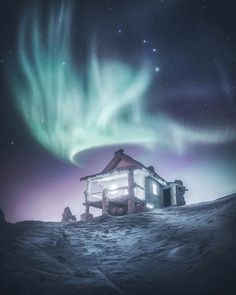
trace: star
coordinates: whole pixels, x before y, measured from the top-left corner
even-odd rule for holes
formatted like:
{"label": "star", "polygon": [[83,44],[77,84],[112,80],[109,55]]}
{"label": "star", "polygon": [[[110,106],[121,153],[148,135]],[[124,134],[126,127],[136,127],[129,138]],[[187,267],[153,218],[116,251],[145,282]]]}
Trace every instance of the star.
{"label": "star", "polygon": [[157,66],[155,69],[155,72],[159,72],[160,70],[159,66],[158,68]]}
{"label": "star", "polygon": [[12,145],[16,144],[15,143],[13,140],[9,143]]}
{"label": "star", "polygon": [[121,34],[122,32],[121,28],[120,30],[119,28],[118,33]]}
{"label": "star", "polygon": [[1,58],[0,63],[4,63],[4,60],[2,59]]}
{"label": "star", "polygon": [[62,65],[65,66],[66,64],[65,60],[64,62],[63,60]]}
{"label": "star", "polygon": [[143,42],[144,44],[148,42],[144,39]]}
{"label": "star", "polygon": [[153,48],[152,51],[155,52],[156,52],[156,48]]}

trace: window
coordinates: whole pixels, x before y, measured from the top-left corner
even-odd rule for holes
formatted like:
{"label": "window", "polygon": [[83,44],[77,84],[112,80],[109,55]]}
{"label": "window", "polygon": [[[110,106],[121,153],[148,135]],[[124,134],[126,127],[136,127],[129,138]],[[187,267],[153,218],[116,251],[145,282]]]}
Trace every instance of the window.
{"label": "window", "polygon": [[135,169],[137,170],[134,170],[134,180],[136,184],[143,188],[145,188],[145,176],[143,171],[139,169]]}
{"label": "window", "polygon": [[116,195],[117,193],[117,188],[118,188],[117,184],[111,184],[110,187],[111,191],[110,192],[111,195]]}
{"label": "window", "polygon": [[153,180],[152,185],[152,190],[153,194],[157,195],[157,185]]}

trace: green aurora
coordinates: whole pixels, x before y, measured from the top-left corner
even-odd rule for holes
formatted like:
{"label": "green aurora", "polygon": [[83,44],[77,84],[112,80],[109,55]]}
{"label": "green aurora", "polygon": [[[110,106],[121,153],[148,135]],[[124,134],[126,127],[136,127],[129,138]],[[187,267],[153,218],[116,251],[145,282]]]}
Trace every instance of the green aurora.
{"label": "green aurora", "polygon": [[219,143],[235,139],[235,132],[229,128],[217,130],[211,128],[200,130],[193,127],[181,125],[164,114],[150,115],[146,109],[145,95],[152,82],[153,75],[144,61],[138,70],[120,61],[108,59],[99,59],[93,50],[85,68],[78,69],[73,61],[70,43],[71,19],[71,9],[69,5],[62,4],[60,8],[51,10],[46,25],[36,8],[24,16],[20,27],[18,43],[17,76],[11,73],[16,72],[15,67],[10,69],[10,80],[18,106],[32,134],[40,144],[59,157],[74,162],[74,156],[86,149],[109,145],[138,144],[143,144],[148,147],[155,146],[159,148],[164,146],[177,152],[182,152],[188,145],[195,142],[214,143]]}

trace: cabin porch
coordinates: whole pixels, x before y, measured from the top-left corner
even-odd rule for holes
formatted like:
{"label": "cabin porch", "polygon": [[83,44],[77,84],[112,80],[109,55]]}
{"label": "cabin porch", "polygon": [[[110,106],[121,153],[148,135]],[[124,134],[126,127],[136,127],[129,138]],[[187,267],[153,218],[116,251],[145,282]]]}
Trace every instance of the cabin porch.
{"label": "cabin porch", "polygon": [[88,220],[87,219],[93,216],[89,213],[89,208],[93,207],[101,209],[103,214],[107,213],[111,215],[118,216],[136,212],[144,210],[145,206],[145,179],[143,175],[143,180],[140,184],[140,172],[136,171],[133,169],[126,169],[128,168],[114,171],[112,173],[93,176],[87,179],[87,187],[85,193],[85,202],[86,212],[80,217],[84,220]]}

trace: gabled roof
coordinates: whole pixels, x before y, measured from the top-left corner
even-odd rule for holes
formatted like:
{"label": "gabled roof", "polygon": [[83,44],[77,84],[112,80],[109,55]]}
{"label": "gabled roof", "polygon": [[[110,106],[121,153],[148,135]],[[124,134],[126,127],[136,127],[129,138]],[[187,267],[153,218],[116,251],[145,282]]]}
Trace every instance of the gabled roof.
{"label": "gabled roof", "polygon": [[125,154],[123,149],[120,149],[114,153],[114,157],[112,159],[103,170],[104,171],[91,175],[82,177],[80,180],[87,180],[87,179],[108,174],[114,170],[121,171],[127,170],[127,168],[133,169],[140,168],[138,169],[144,168],[148,169],[142,164],[131,157]]}
{"label": "gabled roof", "polygon": [[147,167],[145,166],[141,163],[129,156],[125,154],[123,149],[120,149],[114,153],[114,157],[113,158],[107,165],[103,170],[102,172],[96,174],[85,176],[79,179],[82,180],[80,181],[85,180],[97,177],[104,176],[109,173],[116,170],[119,171],[124,171],[130,168],[131,169],[137,169],[135,168],[141,169],[143,168],[149,171],[150,175],[156,179],[157,181],[161,181],[162,182],[167,183],[166,180],[165,180],[156,173],[154,167],[152,166]]}
{"label": "gabled roof", "polygon": [[114,153],[114,156],[113,159],[107,164],[108,165],[104,168],[103,173],[111,172],[110,171],[117,168],[126,167],[146,168],[145,166],[131,157],[125,154],[123,149],[120,149]]}

